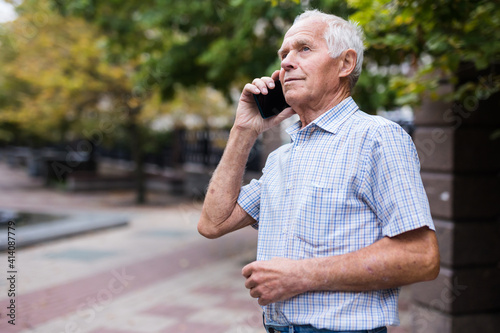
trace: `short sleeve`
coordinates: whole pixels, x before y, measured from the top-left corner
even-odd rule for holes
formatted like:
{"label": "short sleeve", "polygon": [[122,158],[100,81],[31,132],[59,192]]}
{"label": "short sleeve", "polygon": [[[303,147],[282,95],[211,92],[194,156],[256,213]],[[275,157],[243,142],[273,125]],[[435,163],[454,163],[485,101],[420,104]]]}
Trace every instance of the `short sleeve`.
{"label": "short sleeve", "polygon": [[261,180],[253,179],[249,184],[242,187],[237,201],[240,206],[254,219],[258,222],[251,226],[258,230],[258,224],[260,212],[261,185]]}
{"label": "short sleeve", "polygon": [[379,127],[373,138],[370,151],[367,155],[366,183],[370,190],[370,203],[376,214],[379,222],[382,226],[384,236],[392,237],[405,232],[426,226],[433,230],[435,230],[430,212],[428,200],[422,182],[420,174],[420,165],[415,146],[410,136],[398,125],[393,122]]}

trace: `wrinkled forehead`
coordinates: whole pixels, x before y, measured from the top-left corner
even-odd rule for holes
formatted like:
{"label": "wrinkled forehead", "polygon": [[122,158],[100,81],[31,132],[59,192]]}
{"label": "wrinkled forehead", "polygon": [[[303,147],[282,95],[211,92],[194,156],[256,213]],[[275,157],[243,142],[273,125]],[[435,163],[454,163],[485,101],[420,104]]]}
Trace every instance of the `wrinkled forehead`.
{"label": "wrinkled forehead", "polygon": [[289,38],[298,34],[306,34],[317,37],[323,37],[327,24],[319,19],[317,18],[306,18],[292,25],[292,27],[285,33],[284,39]]}
{"label": "wrinkled forehead", "polygon": [[324,36],[325,29],[327,24],[317,19],[309,18],[300,21],[292,26],[286,33],[281,47],[278,51],[278,55],[282,53],[282,52],[301,45],[326,43]]}

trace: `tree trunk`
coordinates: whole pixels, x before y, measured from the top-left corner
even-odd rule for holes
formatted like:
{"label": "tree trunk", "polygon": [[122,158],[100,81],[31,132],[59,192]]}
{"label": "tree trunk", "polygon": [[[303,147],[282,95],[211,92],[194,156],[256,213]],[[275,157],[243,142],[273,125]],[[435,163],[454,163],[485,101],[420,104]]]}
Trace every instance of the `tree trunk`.
{"label": "tree trunk", "polygon": [[130,109],[129,114],[129,119],[127,129],[129,136],[132,159],[135,165],[134,169],[136,200],[136,204],[146,204],[146,185],[145,187],[146,176],[144,170],[144,139],[139,125],[138,125],[136,117],[142,107],[140,106]]}

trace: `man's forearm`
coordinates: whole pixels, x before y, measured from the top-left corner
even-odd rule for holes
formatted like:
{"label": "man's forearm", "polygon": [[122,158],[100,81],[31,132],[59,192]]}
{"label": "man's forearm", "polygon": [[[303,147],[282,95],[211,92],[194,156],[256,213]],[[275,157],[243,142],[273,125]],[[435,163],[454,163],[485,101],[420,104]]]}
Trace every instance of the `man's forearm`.
{"label": "man's forearm", "polygon": [[393,238],[386,237],[372,245],[354,252],[339,256],[306,260],[302,263],[305,270],[309,272],[308,278],[304,283],[303,288],[310,290],[360,291],[377,290],[391,288],[427,280],[434,279],[439,271],[439,253],[435,239],[435,233],[427,228],[421,228]]}
{"label": "man's forearm", "polygon": [[353,252],[336,256],[298,260],[283,258],[274,258],[268,261],[257,261],[249,264],[243,268],[242,273],[246,280],[245,285],[250,291],[251,296],[259,299],[259,304],[264,305],[288,299],[296,295],[311,291],[358,291],[379,290],[397,287],[417,282],[434,279],[439,271],[439,253],[435,233],[427,228],[419,228],[391,238],[386,237],[369,246]]}
{"label": "man's forearm", "polygon": [[[238,213],[235,209],[241,186],[246,164],[250,151],[256,140],[257,136],[255,132],[233,128],[231,131],[228,142],[220,162],[213,175],[208,188],[198,228],[201,233],[210,238],[216,237],[233,230],[231,229],[240,227],[237,223],[239,221],[231,221],[231,216]],[[233,216],[233,220],[237,220],[243,216]],[[230,225],[225,225],[226,222],[235,223]]]}
{"label": "man's forearm", "polygon": [[251,149],[260,133],[278,125],[285,119],[295,114],[291,107],[287,108],[278,115],[265,119],[261,117],[254,99],[254,94],[267,94],[269,89],[275,89],[275,81],[281,72],[277,69],[271,76],[255,79],[244,87],[239,101],[234,124],[223,156],[213,176],[208,189],[198,227],[198,231],[207,238],[215,238],[235,230],[242,228],[255,222],[252,217],[243,210],[237,203],[247,160]]}

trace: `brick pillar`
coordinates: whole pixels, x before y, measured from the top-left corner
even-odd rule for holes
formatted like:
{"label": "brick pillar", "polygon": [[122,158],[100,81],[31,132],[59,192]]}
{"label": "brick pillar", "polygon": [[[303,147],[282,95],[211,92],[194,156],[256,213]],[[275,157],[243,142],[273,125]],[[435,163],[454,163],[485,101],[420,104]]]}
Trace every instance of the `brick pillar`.
{"label": "brick pillar", "polygon": [[[412,285],[412,300],[413,332],[442,333],[499,332],[500,324],[500,139],[492,140],[492,133],[500,128],[500,93],[487,97],[474,91],[461,103],[426,100],[415,113],[416,129],[413,136],[421,161],[421,172],[424,185],[429,199],[431,211],[437,231],[441,257],[441,271],[439,277],[433,281]],[[461,82],[475,80],[478,76],[476,71],[464,71]],[[451,92],[454,87],[442,84],[440,93]],[[482,81],[486,88],[488,81]]]}

